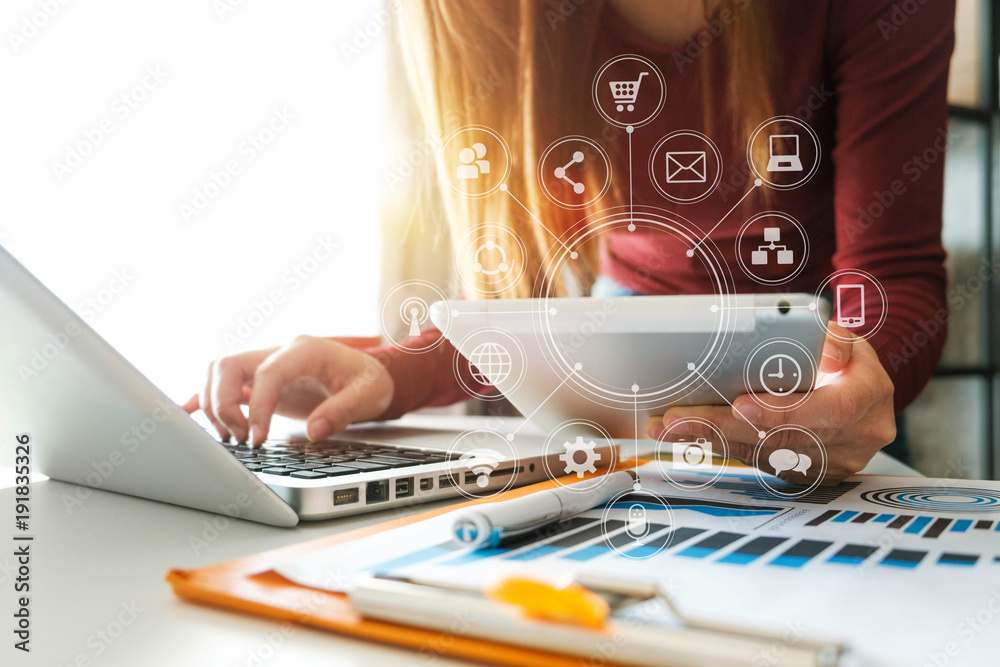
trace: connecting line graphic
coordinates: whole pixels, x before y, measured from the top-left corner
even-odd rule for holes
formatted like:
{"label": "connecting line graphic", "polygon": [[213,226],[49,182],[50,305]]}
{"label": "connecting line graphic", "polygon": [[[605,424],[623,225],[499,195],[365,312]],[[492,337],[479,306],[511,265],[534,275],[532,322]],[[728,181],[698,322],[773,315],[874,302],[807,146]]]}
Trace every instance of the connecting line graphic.
{"label": "connecting line graphic", "polygon": [[630,124],[627,128],[629,157],[628,163],[629,173],[629,218],[630,222],[629,227],[629,231],[635,231],[633,203],[632,162],[632,138],[633,128]]}
{"label": "connecting line graphic", "polygon": [[638,394],[639,388],[638,384],[633,384],[632,386],[634,401],[634,418],[635,440],[635,466],[636,480],[638,485],[639,453],[639,442],[638,417]]}
{"label": "connecting line graphic", "polygon": [[532,412],[523,420],[520,423],[511,433],[507,434],[507,440],[512,441],[517,433],[537,412],[552,396],[557,391],[578,371],[582,369],[582,363],[576,363],[573,370],[568,374]]}
{"label": "connecting line graphic", "polygon": [[718,221],[692,248],[687,251],[687,256],[692,257],[695,251],[722,223],[757,187],[761,187],[762,183],[761,179],[756,179],[752,188]]}
{"label": "connecting line graphic", "polygon": [[578,255],[577,251],[571,251],[570,248],[563,243],[560,238],[553,233],[543,222],[514,195],[509,190],[505,184],[500,186],[501,190],[506,193],[523,209],[558,243],[567,251],[569,252],[571,259],[577,259]]}
{"label": "connecting line graphic", "polygon": [[[732,408],[734,408],[733,404],[699,371],[696,368],[695,363],[688,363],[687,368],[692,371],[701,379]],[[739,411],[736,411],[743,420],[756,430],[759,438],[764,438],[766,434],[743,416]]]}
{"label": "connecting line graphic", "polygon": [[[710,307],[711,312],[715,313],[720,311],[733,310],[740,310],[773,309],[774,305],[756,306],[720,306],[716,304],[712,304]],[[807,305],[788,305],[780,306],[784,309],[807,309],[813,311],[817,310],[818,305],[814,302]]]}
{"label": "connecting line graphic", "polygon": [[[494,311],[489,313],[490,316],[496,316],[518,314],[557,315],[557,309],[552,308],[547,311],[541,310],[527,310],[505,311]],[[454,317],[458,317],[462,315],[462,312],[453,310],[452,315]],[[479,313],[463,313],[466,314],[470,314],[479,315]]]}

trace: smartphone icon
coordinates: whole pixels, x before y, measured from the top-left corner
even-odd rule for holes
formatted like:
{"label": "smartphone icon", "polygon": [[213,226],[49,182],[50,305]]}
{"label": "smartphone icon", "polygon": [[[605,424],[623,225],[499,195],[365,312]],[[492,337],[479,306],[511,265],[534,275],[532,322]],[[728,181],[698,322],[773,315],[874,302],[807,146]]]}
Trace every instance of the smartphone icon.
{"label": "smartphone icon", "polygon": [[[837,286],[837,302],[838,324],[846,328],[855,328],[864,326],[865,322],[865,286],[862,284],[842,284]],[[857,302],[860,306],[860,314],[849,316],[844,314],[844,305]]]}

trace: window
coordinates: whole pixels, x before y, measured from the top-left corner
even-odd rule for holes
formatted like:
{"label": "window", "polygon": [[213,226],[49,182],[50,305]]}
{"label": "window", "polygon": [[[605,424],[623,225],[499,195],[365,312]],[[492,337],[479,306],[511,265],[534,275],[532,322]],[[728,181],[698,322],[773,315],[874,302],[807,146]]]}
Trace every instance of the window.
{"label": "window", "polygon": [[0,159],[4,195],[0,202],[0,242],[176,401],[196,391],[208,361],[231,352],[279,344],[299,333],[375,335],[380,268],[378,208],[381,173],[387,12],[378,1],[278,3],[215,0],[154,4],[104,0],[80,4],[53,4],[49,15],[33,2],[6,3],[2,19],[7,35],[0,86],[5,92]]}

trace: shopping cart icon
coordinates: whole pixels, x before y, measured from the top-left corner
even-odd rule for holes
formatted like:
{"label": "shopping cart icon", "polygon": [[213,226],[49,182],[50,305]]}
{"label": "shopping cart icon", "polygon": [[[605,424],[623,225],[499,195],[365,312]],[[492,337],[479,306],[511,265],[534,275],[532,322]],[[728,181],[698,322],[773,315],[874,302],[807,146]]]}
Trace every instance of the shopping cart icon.
{"label": "shopping cart icon", "polygon": [[617,105],[617,111],[620,112],[626,108],[630,112],[634,110],[634,103],[638,95],[642,78],[649,73],[643,71],[635,81],[610,81],[609,84],[611,88],[613,98]]}

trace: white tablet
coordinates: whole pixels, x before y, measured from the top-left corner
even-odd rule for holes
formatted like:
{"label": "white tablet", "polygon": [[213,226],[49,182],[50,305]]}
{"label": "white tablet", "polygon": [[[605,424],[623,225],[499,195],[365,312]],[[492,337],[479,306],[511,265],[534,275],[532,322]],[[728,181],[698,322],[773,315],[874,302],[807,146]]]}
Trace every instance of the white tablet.
{"label": "white tablet", "polygon": [[[700,295],[603,298],[521,299],[437,302],[431,308],[431,320],[464,356],[456,364],[467,364],[475,377],[496,386],[524,415],[548,432],[572,422],[596,424],[613,437],[644,437],[648,417],[662,414],[671,405],[720,405],[751,392],[765,405],[784,406],[806,399],[815,381],[831,305],[809,294],[748,294],[744,295]],[[469,394],[477,396],[478,386],[469,386]]]}

